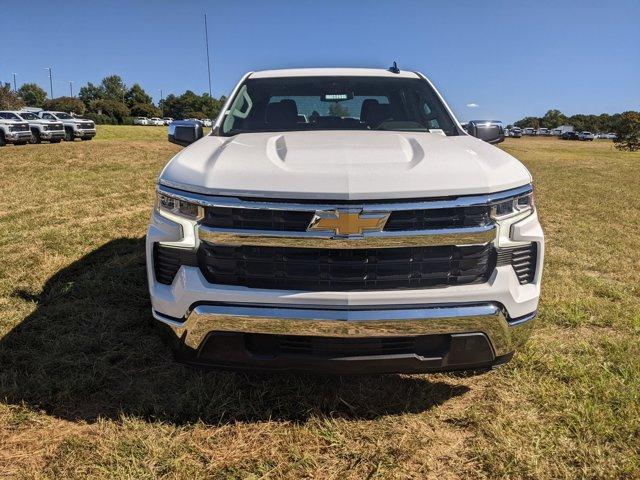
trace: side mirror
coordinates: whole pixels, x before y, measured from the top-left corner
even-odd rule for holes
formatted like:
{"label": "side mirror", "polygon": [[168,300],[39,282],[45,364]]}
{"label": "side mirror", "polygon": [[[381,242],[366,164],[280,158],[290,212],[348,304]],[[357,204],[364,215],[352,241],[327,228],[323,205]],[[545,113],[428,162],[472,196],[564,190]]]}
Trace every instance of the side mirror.
{"label": "side mirror", "polygon": [[203,137],[203,128],[201,123],[196,121],[173,121],[168,127],[168,141],[183,146],[187,146]]}
{"label": "side mirror", "polygon": [[467,131],[470,135],[492,144],[496,144],[504,141],[505,136],[504,133],[504,129],[500,121],[488,120],[474,120],[468,122]]}

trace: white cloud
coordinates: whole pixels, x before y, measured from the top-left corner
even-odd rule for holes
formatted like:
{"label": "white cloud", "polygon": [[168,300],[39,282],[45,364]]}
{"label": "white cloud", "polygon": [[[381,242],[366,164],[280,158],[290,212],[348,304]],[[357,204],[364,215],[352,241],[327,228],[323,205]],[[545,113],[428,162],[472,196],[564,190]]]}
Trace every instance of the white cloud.
{"label": "white cloud", "polygon": [[468,103],[466,106],[469,108],[477,108],[480,106],[476,103],[475,103],[471,102],[473,103]]}

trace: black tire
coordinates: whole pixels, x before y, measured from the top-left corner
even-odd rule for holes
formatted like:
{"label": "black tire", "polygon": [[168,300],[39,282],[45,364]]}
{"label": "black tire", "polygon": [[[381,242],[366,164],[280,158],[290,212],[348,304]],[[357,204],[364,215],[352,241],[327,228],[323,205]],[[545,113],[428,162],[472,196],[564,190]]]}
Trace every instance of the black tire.
{"label": "black tire", "polygon": [[61,139],[54,139],[50,140],[50,143],[60,143],[61,141]]}
{"label": "black tire", "polygon": [[25,145],[29,142],[25,141],[21,141],[19,142],[15,142],[14,145]]}
{"label": "black tire", "polygon": [[32,135],[30,143],[35,144],[40,144],[41,142],[41,138],[40,133],[39,131],[34,129],[33,131],[32,129]]}
{"label": "black tire", "polygon": [[4,136],[4,132],[0,131],[0,147],[6,145],[5,137]]}
{"label": "black tire", "polygon": [[65,130],[65,141],[68,141],[73,142],[74,140],[74,136],[73,129],[67,128]]}
{"label": "black tire", "polygon": [[92,137],[82,137],[81,140],[84,141],[88,141],[92,140]]}

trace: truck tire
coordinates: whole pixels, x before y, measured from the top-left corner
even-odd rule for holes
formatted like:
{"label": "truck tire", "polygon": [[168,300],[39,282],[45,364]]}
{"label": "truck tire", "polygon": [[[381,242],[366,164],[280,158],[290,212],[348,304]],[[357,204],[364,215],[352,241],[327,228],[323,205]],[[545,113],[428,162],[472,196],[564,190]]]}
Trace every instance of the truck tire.
{"label": "truck tire", "polygon": [[74,140],[74,136],[73,129],[67,128],[65,130],[65,141],[68,141],[73,142]]}
{"label": "truck tire", "polygon": [[50,143],[60,143],[61,141],[61,139],[54,139],[50,140]]}
{"label": "truck tire", "polygon": [[30,143],[35,144],[40,144],[41,142],[41,138],[40,133],[38,130],[34,129],[33,131],[32,129],[32,135]]}
{"label": "truck tire", "polygon": [[84,141],[88,141],[92,140],[92,137],[82,137],[81,140]]}
{"label": "truck tire", "polygon": [[0,131],[0,147],[6,145],[5,137],[4,136],[4,132]]}
{"label": "truck tire", "polygon": [[25,145],[29,142],[25,141],[21,141],[17,142],[14,142],[14,145]]}

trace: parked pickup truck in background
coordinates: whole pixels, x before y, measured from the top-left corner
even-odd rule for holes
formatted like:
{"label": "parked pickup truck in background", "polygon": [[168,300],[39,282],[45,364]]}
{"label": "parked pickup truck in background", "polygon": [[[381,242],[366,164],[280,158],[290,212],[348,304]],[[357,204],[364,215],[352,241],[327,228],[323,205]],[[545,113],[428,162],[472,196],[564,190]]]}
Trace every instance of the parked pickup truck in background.
{"label": "parked pickup truck in background", "polygon": [[32,112],[18,111],[20,112],[14,112],[21,117],[25,121],[29,123],[31,134],[31,143],[40,144],[43,140],[52,143],[59,143],[65,136],[65,130],[62,122],[40,118],[36,113]]}
{"label": "parked pickup truck in background", "polygon": [[27,143],[31,140],[31,132],[29,127],[29,123],[25,121],[13,111],[0,111],[0,147],[10,143],[18,145],[23,145]]}
{"label": "parked pickup truck in background", "polygon": [[170,330],[179,359],[194,365],[355,373],[424,372],[486,368],[506,362],[528,337],[537,313],[545,243],[534,205],[531,175],[519,161],[491,144],[505,135],[498,122],[469,122],[468,129],[485,142],[466,133],[431,82],[421,73],[395,70],[338,68],[260,71],[244,75],[229,97],[210,134],[203,137],[202,123],[177,121],[169,125],[169,140],[186,147],[167,164],[158,179],[157,196],[146,238],[147,270],[153,317]]}
{"label": "parked pickup truck in background", "polygon": [[84,141],[85,140],[91,140],[96,134],[95,124],[92,120],[78,118],[66,112],[52,111],[43,111],[38,112],[38,116],[43,119],[50,120],[63,123],[65,130],[65,141],[74,141],[76,137]]}

